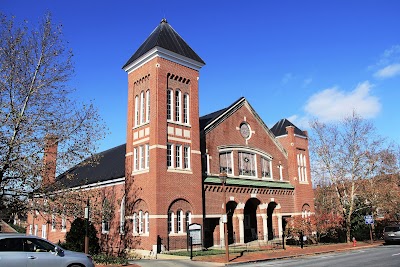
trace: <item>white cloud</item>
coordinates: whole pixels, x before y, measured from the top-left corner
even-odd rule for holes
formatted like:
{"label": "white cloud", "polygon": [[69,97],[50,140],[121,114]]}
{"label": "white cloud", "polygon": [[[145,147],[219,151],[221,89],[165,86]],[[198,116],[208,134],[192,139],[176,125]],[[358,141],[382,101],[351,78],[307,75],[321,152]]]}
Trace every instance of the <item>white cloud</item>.
{"label": "white cloud", "polygon": [[311,96],[307,102],[305,109],[308,117],[315,117],[324,122],[327,122],[340,120],[349,115],[354,111],[364,118],[373,118],[378,114],[381,108],[381,105],[378,98],[370,94],[370,90],[373,86],[367,81],[359,84],[353,91],[348,92],[341,90],[337,87],[326,89]]}
{"label": "white cloud", "polygon": [[386,78],[390,78],[395,76],[400,75],[400,64],[391,64],[381,69],[374,73],[374,77],[378,78],[382,78],[382,79]]}

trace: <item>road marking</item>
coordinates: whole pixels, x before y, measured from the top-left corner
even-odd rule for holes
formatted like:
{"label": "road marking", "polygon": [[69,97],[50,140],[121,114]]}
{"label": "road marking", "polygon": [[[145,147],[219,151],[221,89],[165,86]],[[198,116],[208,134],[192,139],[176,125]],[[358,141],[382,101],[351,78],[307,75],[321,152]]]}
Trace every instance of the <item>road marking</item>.
{"label": "road marking", "polygon": [[394,254],[391,256],[396,256],[400,255],[400,253],[396,253],[398,254]]}

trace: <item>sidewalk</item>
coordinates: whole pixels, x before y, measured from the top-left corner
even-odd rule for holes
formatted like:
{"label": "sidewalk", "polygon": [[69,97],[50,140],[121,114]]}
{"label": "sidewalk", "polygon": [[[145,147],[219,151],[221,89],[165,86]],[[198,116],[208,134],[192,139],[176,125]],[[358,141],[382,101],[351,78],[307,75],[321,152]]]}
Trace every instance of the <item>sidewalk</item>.
{"label": "sidewalk", "polygon": [[[324,253],[345,251],[364,248],[369,247],[379,246],[384,243],[381,241],[377,241],[372,244],[364,242],[358,242],[355,248],[352,243],[348,244],[347,243],[333,244],[324,244],[304,246],[303,249],[299,246],[286,246],[284,251],[282,248],[273,250],[267,250],[263,251],[251,252],[233,253],[229,255],[230,260],[228,265],[232,265],[249,262],[254,262],[272,260],[289,258],[308,255],[312,255]],[[210,256],[196,257],[192,260],[198,261],[202,261],[220,263],[224,263],[225,259],[225,254],[221,255],[216,255]]]}
{"label": "sidewalk", "polygon": [[[338,252],[377,246],[383,245],[383,241],[376,241],[372,244],[365,242],[357,242],[357,244],[354,248],[352,243],[328,244],[308,245],[303,247],[303,249],[299,246],[286,246],[284,251],[283,248],[263,250],[264,251],[248,252],[244,251],[240,252],[231,253],[229,263],[225,265],[237,265],[243,263],[264,261],[282,259],[303,256],[334,252]],[[225,254],[221,254],[219,255],[198,256],[193,258],[193,261],[197,261],[219,263],[225,263]],[[117,267],[117,265],[97,265],[94,267]],[[138,264],[128,264],[127,267],[140,267]],[[157,260],[154,260],[156,265]]]}

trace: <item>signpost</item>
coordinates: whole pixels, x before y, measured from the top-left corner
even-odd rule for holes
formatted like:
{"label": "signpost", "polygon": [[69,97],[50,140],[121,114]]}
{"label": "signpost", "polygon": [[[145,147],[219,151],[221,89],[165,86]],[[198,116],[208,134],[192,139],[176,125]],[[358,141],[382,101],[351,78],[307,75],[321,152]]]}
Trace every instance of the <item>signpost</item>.
{"label": "signpost", "polygon": [[373,243],[372,232],[372,224],[374,224],[374,220],[372,215],[366,215],[364,216],[365,222],[365,224],[370,225],[370,234],[371,244]]}
{"label": "signpost", "polygon": [[201,225],[199,224],[194,223],[189,225],[188,226],[188,241],[190,248],[190,257],[191,261],[193,257],[193,245],[202,245],[202,238],[201,231],[202,233]]}

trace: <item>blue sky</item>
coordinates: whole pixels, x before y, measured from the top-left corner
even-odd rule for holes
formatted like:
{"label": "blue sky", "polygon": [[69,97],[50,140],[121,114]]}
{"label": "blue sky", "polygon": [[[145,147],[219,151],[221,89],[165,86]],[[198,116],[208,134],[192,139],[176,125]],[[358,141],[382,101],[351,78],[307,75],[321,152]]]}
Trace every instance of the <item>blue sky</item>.
{"label": "blue sky", "polygon": [[121,68],[164,17],[206,63],[200,73],[200,114],[204,115],[228,106],[242,96],[246,98],[269,127],[282,118],[287,118],[303,129],[307,129],[307,121],[314,117],[327,122],[335,122],[355,110],[364,117],[372,120],[382,136],[399,143],[400,137],[399,101],[400,97],[400,0],[316,1],[285,0],[277,1],[178,1],[174,0],[166,1],[100,1],[0,0],[0,10],[8,15],[15,15],[18,20],[26,19],[35,23],[47,10],[52,12],[54,21],[63,25],[64,36],[74,52],[76,72],[71,84],[82,101],[93,100],[109,129],[110,133],[100,145],[100,151],[125,143],[127,103],[127,75]]}

